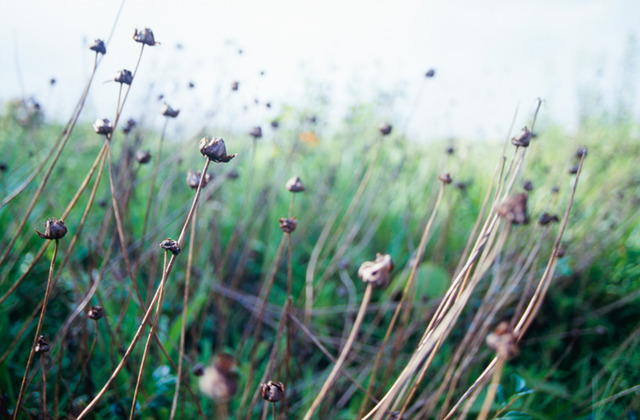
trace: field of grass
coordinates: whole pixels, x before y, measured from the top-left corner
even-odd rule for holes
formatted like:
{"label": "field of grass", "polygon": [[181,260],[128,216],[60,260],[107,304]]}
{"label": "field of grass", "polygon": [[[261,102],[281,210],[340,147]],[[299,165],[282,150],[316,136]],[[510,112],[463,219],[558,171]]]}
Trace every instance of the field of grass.
{"label": "field of grass", "polygon": [[[339,125],[327,126],[323,115],[283,108],[276,128],[261,120],[261,136],[214,125],[195,136],[168,138],[165,130],[130,125],[125,95],[145,75],[134,72],[133,85],[113,84],[119,112],[109,118],[116,129],[103,135],[73,116],[65,127],[44,120],[32,103],[7,103],[0,122],[0,362],[0,415],[4,418],[321,418],[347,419],[360,418],[635,418],[640,410],[640,323],[640,217],[639,124],[604,116],[587,118],[573,137],[555,126],[535,127],[528,148],[512,145],[520,127],[493,142],[436,140],[417,145],[401,131],[405,121],[391,121],[391,132],[385,135],[380,128],[387,118],[371,106],[354,107]],[[201,155],[201,138],[224,137],[227,154],[239,154],[226,163]],[[268,381],[283,382],[285,399],[272,403],[262,398],[260,386]],[[48,218],[63,219],[68,232],[62,238],[40,238]],[[364,267],[379,254],[389,254],[394,266]],[[212,177],[206,186],[197,175],[189,186],[186,172],[204,170]],[[305,191],[290,192],[285,185],[294,176],[300,176]],[[179,242],[180,254],[159,247],[167,237]],[[282,229],[279,218],[296,219],[296,230]],[[503,320],[509,323],[504,332],[493,331]],[[151,161],[145,161],[139,151],[149,151]],[[524,111],[531,122],[536,108]],[[176,122],[167,115],[165,129]],[[544,213],[558,218],[540,221]]]}

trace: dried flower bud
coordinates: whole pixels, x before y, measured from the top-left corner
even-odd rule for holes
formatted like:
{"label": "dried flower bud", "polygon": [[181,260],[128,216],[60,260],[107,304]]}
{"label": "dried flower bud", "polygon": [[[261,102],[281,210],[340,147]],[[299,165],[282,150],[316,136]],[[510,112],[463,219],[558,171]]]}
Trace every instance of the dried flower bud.
{"label": "dried flower bud", "polygon": [[290,179],[287,182],[285,186],[288,191],[295,193],[304,191],[304,186],[301,181],[301,179],[297,176],[295,176]]}
{"label": "dried flower bud", "polygon": [[534,187],[532,181],[528,180],[525,180],[523,183],[523,189],[528,192],[532,191]]}
{"label": "dried flower bud", "polygon": [[446,153],[449,155],[453,155],[455,152],[455,150],[453,146],[448,146],[446,149]]}
{"label": "dried flower bud", "polygon": [[498,214],[513,225],[526,224],[530,221],[527,214],[527,193],[519,193],[514,196],[504,201],[498,208]]}
{"label": "dried flower bud", "polygon": [[55,85],[57,82],[58,81],[54,78],[51,78],[49,82],[49,83],[51,86],[55,86]]}
{"label": "dried flower bud", "polygon": [[209,366],[205,368],[203,376],[200,377],[198,383],[202,393],[215,400],[227,400],[233,396],[237,390],[237,386],[238,376],[235,370],[235,362],[232,356],[222,353],[217,356],[217,360],[213,366]]}
{"label": "dried flower bud", "polygon": [[497,326],[493,332],[487,335],[486,340],[487,345],[501,357],[505,359],[509,359],[519,354],[519,351],[516,342],[516,338],[508,322],[504,321]]}
{"label": "dried flower bud", "polygon": [[367,261],[362,263],[358,271],[358,275],[364,282],[373,284],[375,287],[384,288],[390,283],[390,272],[393,270],[394,266],[390,255],[377,253],[375,261]]}
{"label": "dried flower bud", "polygon": [[565,256],[566,252],[565,248],[563,247],[558,247],[556,254],[556,257],[559,258],[563,258]]}
{"label": "dried flower bud", "polygon": [[262,131],[260,126],[255,126],[250,130],[249,135],[251,136],[255,139],[261,138],[262,136]]}
{"label": "dried flower bud", "polygon": [[204,375],[205,369],[202,363],[197,363],[193,366],[192,371],[192,372],[195,376],[199,377]]}
{"label": "dried flower bud", "polygon": [[172,118],[176,118],[181,110],[175,110],[172,108],[166,103],[165,102],[160,113],[164,116]]}
{"label": "dried flower bud", "polygon": [[297,220],[294,218],[291,219],[287,218],[280,218],[279,221],[281,230],[286,233],[291,233],[296,229],[297,225]]}
{"label": "dried flower bud", "polygon": [[568,173],[571,174],[577,174],[579,169],[579,164],[576,164],[569,169]]}
{"label": "dried flower bud", "polygon": [[520,133],[511,139],[512,144],[516,146],[523,147],[528,147],[532,136],[530,130],[525,126],[520,132]]}
{"label": "dried flower bud", "polygon": [[129,134],[133,129],[136,125],[136,121],[133,119],[129,119],[126,123],[122,130],[125,134]]}
{"label": "dried flower bud", "polygon": [[40,335],[37,340],[34,349],[34,351],[36,354],[48,352],[50,348],[49,344],[48,343],[44,338],[44,336]]}
{"label": "dried flower bud", "polygon": [[159,43],[155,41],[154,35],[151,29],[145,28],[142,30],[135,29],[133,37],[134,41],[140,43],[151,46],[154,46]]}
{"label": "dried flower bud", "polygon": [[439,175],[438,179],[444,184],[451,184],[452,182],[452,180],[449,173],[446,173]]}
{"label": "dried flower bud", "polygon": [[588,153],[588,149],[585,147],[580,147],[576,150],[575,155],[575,157],[579,159],[583,158],[581,157],[586,157]]}
{"label": "dried flower bud", "polygon": [[174,255],[177,255],[182,251],[178,242],[169,238],[168,238],[164,240],[158,245],[162,248],[169,251]]}
{"label": "dried flower bud", "polygon": [[238,154],[228,155],[227,156],[226,147],[223,139],[214,137],[212,138],[205,137],[201,139],[199,146],[202,155],[208,157],[211,161],[215,162],[224,163],[228,162]]}
{"label": "dried flower bud", "polygon": [[137,162],[141,164],[145,164],[151,161],[151,155],[149,151],[143,150],[139,150],[135,153],[134,157]]}
{"label": "dried flower bud", "polygon": [[188,88],[191,89],[193,89],[195,86],[194,82],[190,81],[188,84]]}
{"label": "dried flower bud", "polygon": [[67,228],[62,220],[58,220],[54,218],[48,218],[45,224],[45,232],[41,233],[37,229],[36,232],[42,239],[57,240],[63,238],[67,232]]}
{"label": "dried flower bud", "polygon": [[133,78],[132,74],[129,70],[125,69],[119,71],[114,79],[115,82],[128,85],[131,85]]}
{"label": "dried flower bud", "polygon": [[106,136],[112,133],[113,131],[113,127],[109,119],[105,118],[101,119],[98,119],[94,122],[93,127],[95,132],[100,135],[104,135]]}
{"label": "dried flower bud", "polygon": [[283,399],[285,395],[285,386],[280,382],[267,381],[269,382],[261,384],[261,394],[263,399],[267,401],[275,403]]}
{"label": "dried flower bud", "polygon": [[379,128],[380,133],[384,136],[388,135],[390,134],[392,130],[392,126],[388,123],[383,123]]}
{"label": "dried flower bud", "polygon": [[[197,189],[200,183],[201,178],[202,174],[200,171],[196,171],[188,170],[186,181],[188,186],[193,189]],[[211,179],[210,173],[207,173],[203,181],[203,187],[206,186]]]}
{"label": "dried flower bud", "polygon": [[555,223],[559,222],[559,219],[557,215],[549,215],[551,214],[544,212],[540,217],[538,221],[540,225],[544,226],[550,223],[555,222]]}
{"label": "dried flower bud", "polygon": [[239,87],[239,82],[237,81],[233,81],[235,82],[232,82],[231,86],[231,90],[234,91],[238,91]]}
{"label": "dried flower bud", "polygon": [[90,319],[96,320],[96,321],[100,319],[104,316],[104,310],[102,306],[92,306],[89,311],[87,315]]}
{"label": "dried flower bud", "polygon": [[425,77],[428,78],[433,78],[435,75],[435,71],[434,69],[430,69],[425,73]]}
{"label": "dried flower bud", "polygon": [[90,45],[89,49],[94,51],[97,53],[105,55],[106,53],[106,47],[104,41],[100,40],[101,39],[95,39],[92,45]]}
{"label": "dried flower bud", "polygon": [[279,121],[277,120],[272,120],[270,124],[273,129],[275,129],[279,128]]}

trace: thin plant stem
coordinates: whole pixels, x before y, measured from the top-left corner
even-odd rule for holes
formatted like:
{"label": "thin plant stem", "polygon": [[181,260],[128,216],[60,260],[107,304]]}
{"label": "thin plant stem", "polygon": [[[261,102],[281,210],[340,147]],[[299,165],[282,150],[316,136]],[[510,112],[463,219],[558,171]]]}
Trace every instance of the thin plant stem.
{"label": "thin plant stem", "polygon": [[59,240],[55,238],[55,242],[53,254],[51,261],[45,295],[39,320],[33,342],[30,351],[22,382],[13,416],[13,420],[16,420],[20,411],[21,405],[26,389],[26,384],[29,372],[35,353],[35,349],[37,341],[40,335],[45,316],[50,294],[54,270],[56,256],[57,256],[59,245]]}
{"label": "thin plant stem", "polygon": [[505,359],[499,356],[493,373],[492,380],[480,412],[477,419],[480,420],[486,420],[488,416],[489,412],[494,401],[495,397],[500,381]]}
{"label": "thin plant stem", "polygon": [[40,353],[40,362],[42,378],[42,412],[45,419],[48,417],[47,412],[48,412],[47,408],[46,387],[46,372],[44,358],[44,353]]}
{"label": "thin plant stem", "polygon": [[312,404],[304,416],[304,420],[310,420],[326,395],[329,389],[333,384],[352,347],[365,315],[367,306],[371,297],[373,285],[368,282],[359,311],[348,339],[338,359],[334,365],[329,375]]}

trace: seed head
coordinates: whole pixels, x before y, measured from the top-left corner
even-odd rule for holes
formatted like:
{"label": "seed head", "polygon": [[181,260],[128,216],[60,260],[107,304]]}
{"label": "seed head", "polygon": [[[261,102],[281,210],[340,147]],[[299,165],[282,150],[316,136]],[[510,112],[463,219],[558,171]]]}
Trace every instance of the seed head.
{"label": "seed head", "polygon": [[196,376],[198,377],[203,376],[205,371],[204,367],[202,363],[197,363],[193,366],[192,371],[192,373]]}
{"label": "seed head", "polygon": [[119,71],[114,79],[115,82],[128,85],[131,85],[133,78],[132,74],[129,70],[125,69]]}
{"label": "seed head", "polygon": [[557,215],[552,215],[548,213],[544,212],[539,218],[538,223],[543,226],[553,222],[558,223],[559,219]]}
{"label": "seed head", "polygon": [[438,179],[444,184],[450,184],[452,183],[452,179],[449,173],[446,173],[439,175]]}
{"label": "seed head", "polygon": [[498,214],[503,218],[512,224],[516,225],[521,224],[527,224],[529,220],[527,213],[527,193],[519,193],[514,196],[504,201],[498,208]]}
{"label": "seed head", "polygon": [[425,77],[428,78],[433,78],[435,75],[435,71],[434,69],[430,69],[425,73]]}
{"label": "seed head", "polygon": [[122,130],[125,134],[129,134],[133,129],[136,125],[136,121],[133,119],[129,119],[126,123]]}
{"label": "seed head", "polygon": [[449,155],[453,155],[455,152],[455,150],[453,146],[448,146],[445,151]]}
{"label": "seed head", "polygon": [[294,218],[288,219],[290,218],[284,218],[284,217],[279,219],[280,228],[283,232],[287,233],[291,233],[296,229],[297,225],[297,220]]}
{"label": "seed head", "polygon": [[38,354],[48,352],[50,348],[48,343],[44,338],[44,336],[40,335],[37,340],[34,348],[34,352]]}
{"label": "seed head", "polygon": [[180,246],[178,242],[169,238],[167,238],[160,243],[159,246],[164,249],[171,252],[174,256],[180,254],[181,250]]}
{"label": "seed head", "polygon": [[87,315],[90,319],[96,320],[96,321],[100,319],[104,316],[104,310],[102,306],[92,306],[89,311]]}
{"label": "seed head", "polygon": [[106,136],[112,133],[113,131],[113,127],[109,119],[105,118],[101,118],[103,119],[98,119],[94,122],[93,127],[95,132],[100,135],[104,135]]}
{"label": "seed head", "polygon": [[588,149],[585,147],[580,147],[576,150],[575,155],[575,157],[579,159],[581,159],[583,156],[586,157],[588,153]]}
{"label": "seed head", "polygon": [[534,187],[532,181],[528,180],[525,180],[523,183],[523,187],[525,191],[529,192],[532,191]]}
{"label": "seed head", "polygon": [[486,336],[486,344],[500,356],[505,359],[509,359],[519,354],[519,351],[516,342],[516,338],[508,322],[503,321],[494,329],[495,330]]}
{"label": "seed head", "polygon": [[135,29],[133,37],[134,41],[140,43],[151,46],[154,46],[159,43],[155,41],[154,35],[151,29],[145,28],[142,30]]}
{"label": "seed head", "polygon": [[267,401],[272,402],[277,402],[283,399],[285,395],[285,386],[280,382],[267,381],[269,382],[261,384],[261,390],[262,398]]}
{"label": "seed head", "polygon": [[199,387],[202,393],[215,400],[227,400],[233,396],[237,390],[237,386],[238,376],[236,372],[235,363],[233,357],[225,353],[217,355],[217,360],[213,366],[209,366],[205,369],[203,374],[199,379]]}
{"label": "seed head", "polygon": [[48,218],[45,224],[45,229],[44,233],[40,232],[37,229],[36,232],[42,239],[57,240],[63,238],[67,232],[67,228],[62,220],[58,220],[54,218]]}
{"label": "seed head", "polygon": [[579,164],[576,164],[571,167],[568,172],[570,173],[568,174],[577,174],[577,173],[579,169]]}
{"label": "seed head", "polygon": [[561,246],[559,247],[558,248],[556,254],[557,258],[563,258],[565,256],[566,252],[565,248]]}
{"label": "seed head", "polygon": [[358,271],[358,276],[366,283],[372,283],[375,287],[384,288],[390,283],[390,274],[394,267],[393,262],[390,255],[377,253],[375,260],[362,263]]}
{"label": "seed head", "polygon": [[529,129],[525,126],[520,132],[520,133],[511,139],[512,144],[516,146],[522,147],[526,147],[525,148],[529,146],[532,135]]}
{"label": "seed head", "polygon": [[134,157],[137,162],[141,164],[145,164],[151,161],[151,155],[149,151],[143,150],[139,150],[135,153]]}
{"label": "seed head", "polygon": [[106,47],[104,41],[100,40],[101,39],[97,39],[90,45],[89,49],[94,51],[97,53],[105,55],[106,53]]}
{"label": "seed head", "polygon": [[[193,189],[197,189],[200,183],[202,175],[201,171],[196,171],[188,170],[186,180],[188,186]],[[203,187],[206,186],[211,179],[210,173],[207,173],[203,181]]]}
{"label": "seed head", "polygon": [[279,128],[279,121],[277,120],[272,120],[270,124],[273,129],[275,129]]}
{"label": "seed head", "polygon": [[305,189],[303,183],[302,185],[301,179],[297,176],[293,177],[287,181],[286,185],[285,185],[287,190],[293,193],[301,192]]}
{"label": "seed head", "polygon": [[233,81],[235,82],[232,82],[231,86],[231,90],[234,91],[238,91],[239,87],[239,82],[237,81]]}
{"label": "seed head", "polygon": [[250,130],[249,135],[255,139],[258,139],[262,137],[262,131],[260,126],[255,126]]}
{"label": "seed head", "polygon": [[383,123],[379,128],[380,133],[384,136],[386,136],[390,134],[392,130],[392,126],[388,123]]}
{"label": "seed head", "polygon": [[225,143],[222,138],[211,138],[205,137],[201,139],[199,146],[202,155],[208,157],[211,161],[215,162],[224,163],[228,162],[238,154],[227,155]]}
{"label": "seed head", "polygon": [[175,110],[172,108],[165,102],[160,113],[164,116],[172,118],[176,118],[181,110]]}
{"label": "seed head", "polygon": [[237,170],[235,169],[233,169],[226,174],[227,178],[231,179],[233,180],[238,178],[239,176],[239,174]]}

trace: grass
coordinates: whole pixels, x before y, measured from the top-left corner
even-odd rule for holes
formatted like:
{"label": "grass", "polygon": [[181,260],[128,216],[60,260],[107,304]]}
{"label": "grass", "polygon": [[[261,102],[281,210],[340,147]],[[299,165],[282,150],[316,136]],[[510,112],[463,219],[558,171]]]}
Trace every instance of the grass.
{"label": "grass", "polygon": [[[99,418],[267,418],[398,418],[438,418],[479,415],[484,402],[488,418],[612,418],[636,415],[640,333],[638,321],[640,234],[637,157],[640,153],[637,122],[600,116],[584,120],[578,133],[571,137],[559,127],[537,125],[529,148],[515,147],[508,141],[485,142],[457,141],[451,154],[447,140],[417,145],[395,128],[385,136],[377,128],[387,118],[370,106],[355,107],[342,125],[328,127],[308,120],[309,111],[283,105],[277,129],[263,126],[261,139],[226,127],[208,126],[204,135],[223,136],[233,161],[205,166],[213,180],[195,191],[184,182],[188,170],[201,170],[206,159],[198,151],[201,137],[167,138],[166,128],[137,127],[125,135],[117,128],[106,139],[81,122],[69,130],[36,117],[24,122],[26,104],[7,104],[0,123],[0,155],[8,168],[0,174],[0,200],[17,194],[0,209],[3,262],[0,266],[0,343],[0,414],[22,418],[87,416]],[[358,279],[360,265],[378,253],[391,255],[394,265],[387,288],[372,289]],[[507,321],[520,354],[510,360],[485,345],[485,337],[502,321]],[[518,210],[501,204],[523,190],[525,180],[534,184],[526,202],[530,223],[520,226],[505,221],[505,214]],[[62,215],[69,231],[54,249],[33,233],[45,219]],[[41,330],[51,349],[30,363],[48,277],[52,283]],[[274,404],[260,399],[260,384],[270,380],[285,384],[285,398]],[[199,391],[200,378],[192,371],[198,362],[215,372],[216,392]],[[133,117],[125,107],[127,92],[116,85],[113,96],[119,98],[114,123]],[[178,255],[163,254],[158,244],[167,237],[177,239],[183,251]],[[306,188],[293,199],[285,183],[297,174]],[[567,170],[580,161],[573,153],[584,145],[589,151],[577,175]],[[141,164],[132,157],[140,149],[155,151],[149,164]],[[281,232],[279,218],[296,218],[295,232]],[[103,306],[105,317],[95,321],[86,316],[91,305]],[[51,176],[38,195],[42,163],[51,167]],[[537,221],[544,211],[558,216],[560,222],[542,226]],[[57,162],[50,159],[61,138],[69,139]],[[444,184],[437,177],[449,172],[454,183]],[[496,365],[492,394],[484,397]],[[133,90],[143,75],[134,71]],[[144,335],[145,345],[135,345]]]}

